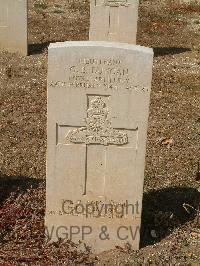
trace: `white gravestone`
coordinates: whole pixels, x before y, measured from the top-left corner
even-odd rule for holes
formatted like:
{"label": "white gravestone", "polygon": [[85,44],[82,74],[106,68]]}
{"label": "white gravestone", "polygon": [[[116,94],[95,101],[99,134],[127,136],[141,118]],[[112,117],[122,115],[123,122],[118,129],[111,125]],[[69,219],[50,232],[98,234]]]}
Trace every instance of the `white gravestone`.
{"label": "white gravestone", "polygon": [[27,55],[27,0],[0,0],[0,49],[3,49],[7,50],[11,52],[18,52],[23,55]]}
{"label": "white gravestone", "polygon": [[47,190],[46,213],[46,232],[50,240],[55,241],[59,238],[67,238],[75,242],[80,241],[91,247],[93,251],[98,252],[113,248],[117,245],[122,247],[129,242],[135,250],[139,248],[145,157],[145,152],[148,118],[152,71],[153,54],[152,49],[128,44],[101,42],[67,42],[51,44],[49,50],[48,73],[48,126],[47,161]]}
{"label": "white gravestone", "polygon": [[138,15],[138,8],[139,0],[91,0],[90,5],[90,28],[89,39],[92,41],[108,41],[128,43],[132,44],[136,44],[137,25]]}

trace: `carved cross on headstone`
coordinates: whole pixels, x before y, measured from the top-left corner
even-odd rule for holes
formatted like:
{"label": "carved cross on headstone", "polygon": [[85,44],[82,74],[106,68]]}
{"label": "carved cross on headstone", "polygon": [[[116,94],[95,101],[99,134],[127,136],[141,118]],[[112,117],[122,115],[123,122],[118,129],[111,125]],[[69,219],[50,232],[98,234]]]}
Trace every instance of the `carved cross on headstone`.
{"label": "carved cross on headstone", "polygon": [[103,196],[106,183],[106,175],[107,155],[108,147],[111,145],[116,145],[120,148],[129,143],[128,131],[129,133],[135,131],[139,128],[132,129],[116,128],[118,129],[112,128],[111,123],[109,119],[109,111],[104,101],[102,96],[93,96],[93,98],[90,102],[87,110],[86,127],[81,127],[69,131],[66,137],[66,142],[69,144],[81,144],[86,146],[85,171],[85,177],[84,190],[83,195],[85,195],[89,192],[95,195]]}
{"label": "carved cross on headstone", "polygon": [[0,8],[0,26],[1,28],[8,27],[8,7],[4,7],[4,6]]}
{"label": "carved cross on headstone", "polygon": [[[120,24],[119,17],[119,8],[120,6],[127,7],[131,4],[127,2],[129,1],[127,0],[117,0],[119,1],[113,0],[105,0],[105,1],[104,5],[109,7],[109,24],[108,35],[115,35],[119,30],[119,22]],[[112,39],[112,36],[109,37]]]}
{"label": "carved cross on headstone", "polygon": [[91,0],[90,15],[90,40],[95,41],[111,41],[131,43],[135,43],[136,41],[137,24],[138,14],[138,6],[139,0]]}

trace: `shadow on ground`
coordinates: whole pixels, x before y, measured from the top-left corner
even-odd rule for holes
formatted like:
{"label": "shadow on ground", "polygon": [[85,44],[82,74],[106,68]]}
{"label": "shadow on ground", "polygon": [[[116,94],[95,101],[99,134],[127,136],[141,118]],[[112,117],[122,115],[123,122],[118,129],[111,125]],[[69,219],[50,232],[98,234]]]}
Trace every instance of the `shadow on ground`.
{"label": "shadow on ground", "polygon": [[153,48],[154,52],[154,56],[156,57],[160,56],[171,55],[178,54],[190,51],[192,50],[190,48],[176,47],[155,47]]}
{"label": "shadow on ground", "polygon": [[38,43],[30,44],[28,46],[28,55],[32,55],[39,54],[43,53],[47,48],[48,50],[48,48],[51,43],[64,42],[71,41],[73,40],[69,40],[66,38],[62,38],[64,39],[51,40],[47,42]]}
{"label": "shadow on ground", "polygon": [[[156,57],[168,55],[178,54],[190,51],[192,50],[190,48],[176,47],[155,47],[153,48],[154,52],[154,56]],[[57,40],[59,41],[51,41],[42,43],[30,44],[28,46],[28,54],[30,55],[39,54],[43,53],[45,49],[47,49],[50,44],[50,43],[61,42],[63,41],[61,40]]]}
{"label": "shadow on ground", "polygon": [[[200,194],[197,190],[193,188],[181,187],[173,187],[159,190],[153,190],[147,193],[144,193],[143,202],[142,222],[141,231],[141,248],[159,242],[164,238],[170,234],[172,230],[190,221],[193,221],[197,215],[197,210],[200,205]],[[152,236],[152,231],[153,229],[153,234],[157,235]]]}
{"label": "shadow on ground", "polygon": [[0,176],[0,207],[2,206],[5,200],[9,197],[11,193],[14,193],[16,197],[20,194],[24,193],[29,189],[33,188],[34,189],[38,188],[40,184],[44,182],[44,180],[42,180],[31,178],[19,176],[9,177],[11,176]]}
{"label": "shadow on ground", "polygon": [[53,42],[54,41],[50,42],[52,41],[48,42],[40,43],[33,44],[29,44],[28,47],[28,54],[30,55],[39,54],[43,53],[45,49],[47,49],[51,42],[52,44]]}
{"label": "shadow on ground", "polygon": [[[140,248],[160,242],[162,239],[171,234],[172,230],[183,225],[188,222],[193,222],[197,215],[197,210],[200,206],[200,192],[193,188],[181,187],[174,187],[157,190],[153,190],[147,193],[144,193],[143,200],[142,225],[141,226],[141,237]],[[13,193],[15,197],[26,192],[29,189],[36,189],[42,184],[46,181],[32,178],[25,177],[21,177],[0,176],[0,208],[8,197]],[[155,233],[152,236],[152,230]]]}

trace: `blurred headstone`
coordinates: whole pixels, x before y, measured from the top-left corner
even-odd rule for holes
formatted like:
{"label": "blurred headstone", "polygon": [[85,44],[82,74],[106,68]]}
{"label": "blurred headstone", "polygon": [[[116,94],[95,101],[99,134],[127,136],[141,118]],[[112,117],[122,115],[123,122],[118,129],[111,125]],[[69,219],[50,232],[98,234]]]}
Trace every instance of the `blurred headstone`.
{"label": "blurred headstone", "polygon": [[11,52],[18,52],[23,55],[27,55],[27,0],[0,0],[0,49],[3,49],[7,50]]}
{"label": "blurred headstone", "polygon": [[89,39],[92,41],[108,41],[128,43],[132,44],[136,44],[137,25],[138,15],[138,8],[139,0],[90,0],[90,28]]}

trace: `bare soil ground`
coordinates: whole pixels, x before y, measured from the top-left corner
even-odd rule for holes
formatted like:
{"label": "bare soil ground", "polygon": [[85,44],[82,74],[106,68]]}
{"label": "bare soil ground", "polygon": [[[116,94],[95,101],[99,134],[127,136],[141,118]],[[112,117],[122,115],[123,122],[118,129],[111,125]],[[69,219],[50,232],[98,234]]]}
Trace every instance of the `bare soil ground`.
{"label": "bare soil ground", "polygon": [[47,47],[50,42],[73,40],[87,40],[89,25],[89,2],[80,0],[74,1],[56,0],[31,0],[29,4],[29,57],[24,57],[6,52],[0,52],[1,139],[0,162],[1,166],[0,187],[0,265],[152,265],[200,265],[200,171],[198,165],[200,158],[200,20],[199,15],[200,7],[194,4],[187,6],[177,4],[173,1],[141,1],[137,44],[153,47],[155,52],[147,148],[142,222],[141,245],[140,251],[133,251],[127,248],[114,250],[97,255],[79,250],[71,243],[58,243],[47,245],[44,240],[45,184],[46,121],[46,107]]}

